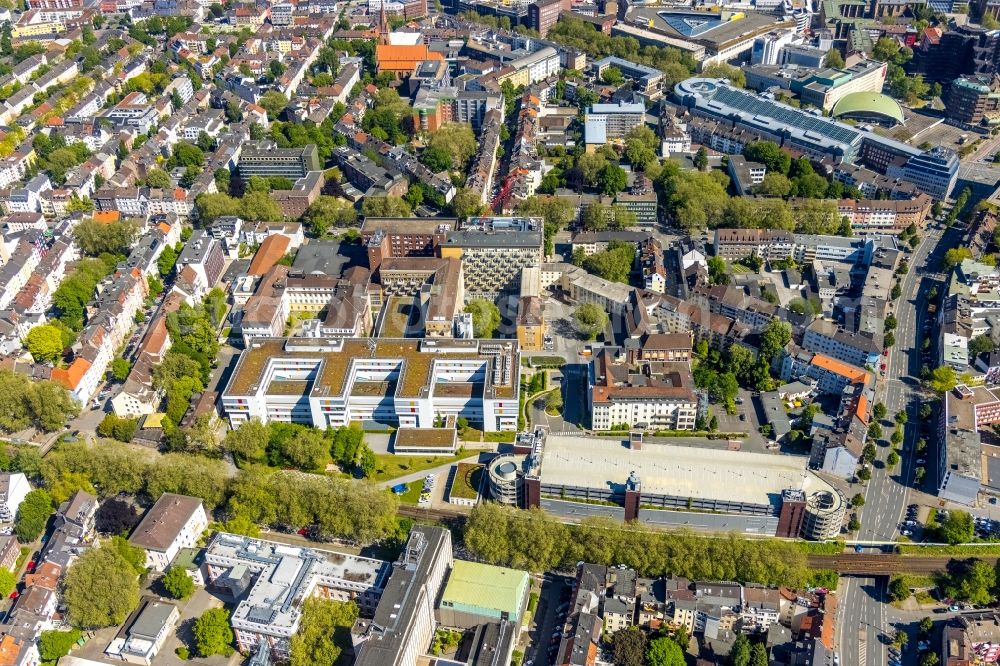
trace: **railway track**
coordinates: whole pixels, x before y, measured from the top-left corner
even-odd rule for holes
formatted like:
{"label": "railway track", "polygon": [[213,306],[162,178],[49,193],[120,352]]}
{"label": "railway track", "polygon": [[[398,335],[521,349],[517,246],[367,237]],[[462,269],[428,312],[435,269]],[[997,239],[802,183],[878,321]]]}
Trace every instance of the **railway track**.
{"label": "railway track", "polygon": [[[807,559],[811,569],[832,569],[844,574],[864,575],[890,575],[899,573],[920,574],[928,574],[946,571],[948,563],[955,558],[935,556],[908,556],[888,554],[881,555],[844,553],[839,555],[809,555]],[[997,557],[982,557],[985,561],[995,565]]]}
{"label": "railway track", "polygon": [[[907,555],[846,552],[834,555],[807,555],[807,563],[810,569],[827,569],[834,570],[846,575],[864,575],[875,576],[907,573],[924,575],[946,571],[949,562],[962,557]],[[401,504],[398,509],[398,515],[418,520],[437,520],[447,523],[461,523],[468,517],[469,509],[463,507],[445,508],[425,508]],[[978,557],[995,566],[999,558],[995,556]]]}

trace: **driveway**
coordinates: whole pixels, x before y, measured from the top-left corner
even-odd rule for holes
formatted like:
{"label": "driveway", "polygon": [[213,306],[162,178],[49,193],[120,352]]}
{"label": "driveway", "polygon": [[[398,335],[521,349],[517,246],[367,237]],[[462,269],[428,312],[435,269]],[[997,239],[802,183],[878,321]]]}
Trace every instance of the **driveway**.
{"label": "driveway", "polygon": [[[154,660],[157,665],[188,666],[192,664],[208,666],[235,666],[244,658],[236,651],[229,658],[218,655],[208,658],[194,657],[185,662],[177,657],[175,651],[179,646],[186,645],[193,654],[193,637],[191,633],[194,620],[208,610],[223,606],[222,600],[199,587],[188,601],[176,602],[180,607],[181,617],[174,631],[169,635]],[[121,627],[111,627],[94,632],[84,646],[73,651],[71,655],[109,664],[121,664],[121,661],[110,659],[104,655],[104,651]]]}

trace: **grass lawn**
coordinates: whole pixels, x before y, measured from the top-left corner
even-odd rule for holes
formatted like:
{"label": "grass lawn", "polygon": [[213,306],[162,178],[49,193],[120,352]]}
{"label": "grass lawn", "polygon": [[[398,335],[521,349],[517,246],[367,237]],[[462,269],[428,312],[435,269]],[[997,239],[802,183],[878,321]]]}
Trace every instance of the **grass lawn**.
{"label": "grass lawn", "polygon": [[377,472],[372,479],[376,481],[383,481],[455,462],[474,454],[474,452],[462,451],[453,456],[399,456],[391,454],[376,454],[377,464]]}
{"label": "grass lawn", "polygon": [[22,566],[31,554],[32,550],[29,546],[23,546],[20,548],[20,552],[13,570],[16,574],[20,570]]}
{"label": "grass lawn", "polygon": [[416,481],[408,484],[406,492],[399,496],[400,502],[405,504],[416,505],[418,501],[423,488],[423,481]]}
{"label": "grass lawn", "polygon": [[482,479],[482,473],[484,465],[468,463],[459,463],[450,490],[449,497],[453,497],[469,499],[475,499],[479,494],[478,490]]}
{"label": "grass lawn", "polygon": [[745,274],[746,273],[752,273],[751,269],[741,264],[733,262],[729,265],[733,273]]}

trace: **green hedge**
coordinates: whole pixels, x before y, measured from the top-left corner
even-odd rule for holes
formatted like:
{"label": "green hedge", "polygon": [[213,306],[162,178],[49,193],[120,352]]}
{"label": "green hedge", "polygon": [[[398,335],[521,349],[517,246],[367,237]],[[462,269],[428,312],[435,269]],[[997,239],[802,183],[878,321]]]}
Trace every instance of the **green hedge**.
{"label": "green hedge", "polygon": [[901,555],[925,555],[966,556],[1000,556],[1000,543],[985,543],[982,545],[962,545],[950,546],[946,545],[934,546],[900,545],[897,548]]}
{"label": "green hedge", "polygon": [[806,554],[821,555],[835,555],[843,553],[845,548],[845,541],[833,541],[831,542],[797,542],[798,549]]}
{"label": "green hedge", "polygon": [[502,432],[483,432],[483,441],[489,442],[506,443],[514,442],[516,437],[517,433],[509,431]]}

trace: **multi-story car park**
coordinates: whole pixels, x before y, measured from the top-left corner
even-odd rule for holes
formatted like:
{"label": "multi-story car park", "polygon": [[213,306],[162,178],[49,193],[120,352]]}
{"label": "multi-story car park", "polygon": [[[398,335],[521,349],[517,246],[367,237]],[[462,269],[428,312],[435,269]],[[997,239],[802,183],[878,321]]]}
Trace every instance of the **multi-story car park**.
{"label": "multi-story car park", "polygon": [[337,427],[359,420],[373,420],[403,427],[430,428],[439,418],[464,417],[489,432],[517,430],[520,359],[516,340],[384,339],[256,338],[242,354],[221,399],[224,411],[234,429],[248,419],[301,423],[320,428]]}

